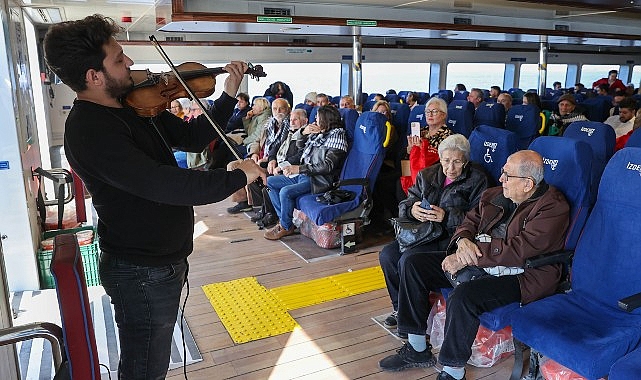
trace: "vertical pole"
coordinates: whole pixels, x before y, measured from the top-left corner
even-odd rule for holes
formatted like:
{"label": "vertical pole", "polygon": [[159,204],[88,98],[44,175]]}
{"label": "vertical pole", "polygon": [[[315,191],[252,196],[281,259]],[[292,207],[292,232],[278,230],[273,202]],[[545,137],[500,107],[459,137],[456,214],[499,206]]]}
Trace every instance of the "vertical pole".
{"label": "vertical pole", "polygon": [[540,36],[539,59],[539,88],[538,92],[539,96],[543,96],[545,94],[547,71],[547,67],[548,45],[548,37],[543,35]]}
{"label": "vertical pole", "polygon": [[354,100],[358,111],[362,111],[362,106],[364,102],[362,98],[362,63],[361,59],[362,55],[362,39],[360,33],[360,27],[356,26],[352,27],[353,37],[353,48],[352,73]]}

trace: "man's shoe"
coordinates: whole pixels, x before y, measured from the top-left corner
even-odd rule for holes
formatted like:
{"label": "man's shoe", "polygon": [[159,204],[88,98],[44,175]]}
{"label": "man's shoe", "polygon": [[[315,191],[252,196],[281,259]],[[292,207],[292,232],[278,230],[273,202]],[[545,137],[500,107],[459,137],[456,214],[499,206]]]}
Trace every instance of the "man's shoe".
{"label": "man's shoe", "polygon": [[385,327],[390,328],[396,327],[398,322],[397,319],[397,313],[398,313],[395,309],[384,321],[383,323]]}
{"label": "man's shoe", "polygon": [[247,201],[245,201],[239,203],[232,207],[226,209],[229,214],[239,214],[237,213],[252,211],[253,207],[249,205]]}
{"label": "man's shoe", "polygon": [[[452,376],[443,370],[444,371],[441,371],[437,378],[437,380],[457,380]],[[462,376],[464,377],[460,380],[466,380],[465,376]]]}
{"label": "man's shoe", "polygon": [[405,343],[397,352],[397,354],[391,355],[383,359],[379,362],[379,366],[382,370],[394,372],[412,368],[426,368],[434,366],[436,362],[436,360],[431,351],[431,345],[428,344],[427,349],[422,352],[416,352],[409,343]]}
{"label": "man's shoe", "polygon": [[279,222],[275,227],[265,232],[264,237],[269,240],[278,240],[285,236],[292,235],[294,232],[295,227],[292,225],[290,229],[284,229]]}

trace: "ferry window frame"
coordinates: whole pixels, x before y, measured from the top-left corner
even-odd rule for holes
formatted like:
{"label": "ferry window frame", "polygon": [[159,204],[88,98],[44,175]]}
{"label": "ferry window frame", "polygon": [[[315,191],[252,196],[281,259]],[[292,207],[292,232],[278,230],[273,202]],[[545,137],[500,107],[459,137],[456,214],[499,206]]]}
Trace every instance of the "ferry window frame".
{"label": "ferry window frame", "polygon": [[333,97],[341,95],[341,62],[336,62],[332,63],[310,62],[287,63],[281,62],[274,62],[272,63],[261,63],[267,76],[258,82],[248,78],[248,93],[251,98],[258,96],[263,96],[269,85],[277,81],[281,81],[287,84],[292,92],[294,103],[290,106],[293,108],[298,104],[303,102],[306,94],[310,92],[324,93],[329,96]]}
{"label": "ferry window frame", "polygon": [[[446,68],[446,89],[453,89],[457,83],[461,83],[465,85],[468,91],[473,88],[488,89],[492,86],[496,85],[500,86],[504,84],[506,63],[474,62],[448,62]],[[481,76],[472,80],[460,77],[462,73],[475,73]]]}
{"label": "ferry window frame", "polygon": [[[538,63],[533,63],[529,64],[521,64],[519,74],[519,87],[525,91],[532,89],[538,89],[539,85],[539,76]],[[566,84],[568,68],[568,64],[547,64],[546,88],[551,88],[553,83],[557,81]],[[532,76],[534,80],[532,83]]]}
{"label": "ferry window frame", "polygon": [[[592,88],[592,84],[596,81],[602,78],[607,78],[609,70],[616,70],[620,72],[621,67],[620,65],[606,64],[583,64],[581,67],[581,77],[579,82],[583,84],[588,89]],[[586,75],[586,67],[587,68],[589,73],[590,74]]]}
{"label": "ferry window frame", "polygon": [[429,92],[431,68],[430,62],[399,63],[397,62],[368,62],[363,64],[362,69],[362,91],[369,94],[378,93],[385,95],[386,91],[393,88],[397,93],[400,91],[408,91]]}
{"label": "ferry window frame", "polygon": [[637,89],[641,87],[641,65],[634,65],[631,71],[632,75],[631,76],[630,83],[634,84],[636,90]]}

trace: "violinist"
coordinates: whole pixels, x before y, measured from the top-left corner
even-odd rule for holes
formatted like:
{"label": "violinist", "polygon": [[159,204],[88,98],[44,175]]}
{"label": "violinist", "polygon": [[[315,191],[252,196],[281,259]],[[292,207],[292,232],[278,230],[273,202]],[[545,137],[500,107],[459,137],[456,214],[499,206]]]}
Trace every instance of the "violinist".
{"label": "violinist", "polygon": [[[206,123],[205,114],[187,123],[164,109],[154,117],[142,117],[120,101],[133,85],[130,67],[133,63],[114,37],[123,30],[111,19],[97,14],[77,21],[64,22],[51,26],[44,39],[45,58],[49,66],[77,95],[65,125],[65,150],[70,165],[86,184],[99,218],[98,229],[101,252],[99,271],[101,281],[114,306],[121,348],[118,379],[165,379],[171,352],[172,333],[178,312],[181,290],[186,280],[188,265],[187,258],[193,247],[194,217],[192,206],[218,202],[264,174],[253,160],[241,161],[235,170],[192,171],[178,168],[171,147],[198,153],[216,137],[212,126]],[[246,63],[234,61],[223,68],[228,73],[223,92],[213,105],[210,116],[224,126],[236,103],[235,95],[247,67]]]}

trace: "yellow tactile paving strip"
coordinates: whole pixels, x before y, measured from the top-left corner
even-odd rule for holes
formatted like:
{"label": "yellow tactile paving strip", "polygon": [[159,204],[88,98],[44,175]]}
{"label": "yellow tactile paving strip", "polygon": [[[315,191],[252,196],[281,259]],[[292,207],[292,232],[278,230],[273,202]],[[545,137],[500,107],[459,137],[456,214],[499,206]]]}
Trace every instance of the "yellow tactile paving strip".
{"label": "yellow tactile paving strip", "polygon": [[295,320],[289,315],[288,311],[350,296],[384,288],[385,283],[381,268],[377,267],[368,268],[284,286],[269,290],[259,284],[254,277],[243,278],[226,282],[211,284],[203,286],[204,292],[235,343],[243,343],[292,331],[298,326]]}

